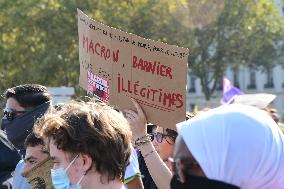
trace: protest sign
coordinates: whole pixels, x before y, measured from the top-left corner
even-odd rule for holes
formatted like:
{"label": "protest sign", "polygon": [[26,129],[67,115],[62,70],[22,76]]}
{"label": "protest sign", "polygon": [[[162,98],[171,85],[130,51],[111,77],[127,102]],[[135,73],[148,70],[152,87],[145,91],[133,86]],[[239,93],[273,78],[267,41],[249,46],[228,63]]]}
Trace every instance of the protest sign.
{"label": "protest sign", "polygon": [[96,97],[122,110],[126,108],[134,108],[129,98],[135,99],[140,104],[144,111],[149,122],[165,127],[171,128],[175,128],[175,124],[185,120],[186,101],[186,81],[188,56],[189,52],[187,48],[182,48],[172,45],[145,39],[136,35],[127,33],[122,31],[102,24],[91,19],[78,9],[79,56],[80,66],[80,74],[79,83],[81,87],[87,90],[88,94]]}
{"label": "protest sign", "polygon": [[269,106],[269,104],[271,104],[276,97],[276,95],[263,93],[258,93],[254,94],[249,94],[237,95],[232,98],[228,103],[229,104],[240,104],[254,106],[260,108],[265,108]]}
{"label": "protest sign", "polygon": [[21,174],[25,177],[26,177],[30,185],[30,188],[33,189],[54,189],[51,179],[51,175],[50,171],[53,166],[53,163],[51,159],[49,158],[48,158],[44,160],[31,169]]}

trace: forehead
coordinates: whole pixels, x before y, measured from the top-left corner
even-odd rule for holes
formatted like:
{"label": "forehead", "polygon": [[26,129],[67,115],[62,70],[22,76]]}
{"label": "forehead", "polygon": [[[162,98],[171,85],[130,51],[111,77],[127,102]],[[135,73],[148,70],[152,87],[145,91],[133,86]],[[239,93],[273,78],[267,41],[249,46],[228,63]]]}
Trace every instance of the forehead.
{"label": "forehead", "polygon": [[44,146],[42,145],[37,145],[35,146],[28,146],[26,150],[26,154],[25,158],[33,157],[37,159],[40,159],[45,158],[49,155],[48,154],[43,152],[43,150]]}
{"label": "forehead", "polygon": [[9,108],[20,111],[20,110],[24,110],[25,109],[21,106],[20,105],[17,100],[13,99],[15,98],[10,97],[9,99],[8,97],[6,104],[6,108]]}
{"label": "forehead", "polygon": [[175,143],[173,155],[174,159],[184,157],[192,157],[192,154],[190,152],[183,139],[181,136],[182,135],[178,135],[177,139],[176,137],[176,141]]}
{"label": "forehead", "polygon": [[26,153],[26,157],[28,157],[32,156],[36,158],[38,158],[40,156],[45,155],[47,154],[42,152],[43,148],[43,145],[37,145],[35,146],[27,146]]}

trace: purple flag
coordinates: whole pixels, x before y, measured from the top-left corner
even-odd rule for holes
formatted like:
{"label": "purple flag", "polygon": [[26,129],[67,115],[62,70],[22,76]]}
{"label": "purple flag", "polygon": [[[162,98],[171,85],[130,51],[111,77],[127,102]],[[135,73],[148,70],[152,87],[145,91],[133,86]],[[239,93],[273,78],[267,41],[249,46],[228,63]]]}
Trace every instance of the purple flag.
{"label": "purple flag", "polygon": [[225,103],[227,103],[236,95],[240,95],[244,94],[241,90],[231,84],[231,83],[227,78],[223,78],[223,100],[221,100]]}

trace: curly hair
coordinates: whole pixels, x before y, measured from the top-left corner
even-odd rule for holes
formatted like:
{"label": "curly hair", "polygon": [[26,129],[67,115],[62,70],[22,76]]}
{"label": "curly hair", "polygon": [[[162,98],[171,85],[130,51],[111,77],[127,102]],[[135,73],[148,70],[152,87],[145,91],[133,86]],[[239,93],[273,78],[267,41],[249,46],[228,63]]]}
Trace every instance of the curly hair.
{"label": "curly hair", "polygon": [[37,84],[25,84],[23,85],[19,85],[8,89],[4,92],[4,96],[6,99],[7,100],[9,98],[14,98],[22,107],[27,108],[33,108],[35,107],[51,100],[51,96],[48,92],[47,88],[44,86]]}
{"label": "curly hair", "polygon": [[119,113],[109,106],[102,103],[90,102],[72,102],[61,107],[61,110],[54,110],[48,113],[37,122],[34,128],[36,133],[49,141],[52,139],[57,148],[72,155],[80,153],[89,155],[93,161],[92,168],[94,167],[97,172],[101,174],[101,183],[104,175],[108,182],[118,178],[122,180],[124,176],[125,170],[128,165],[131,151],[130,147],[131,141],[131,132],[127,120]]}

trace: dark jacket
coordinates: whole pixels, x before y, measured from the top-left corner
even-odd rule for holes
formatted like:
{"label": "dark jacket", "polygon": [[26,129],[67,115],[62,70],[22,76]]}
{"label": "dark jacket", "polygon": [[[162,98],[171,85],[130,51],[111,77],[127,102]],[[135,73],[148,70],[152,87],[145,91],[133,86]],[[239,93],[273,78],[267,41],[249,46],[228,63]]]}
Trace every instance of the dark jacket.
{"label": "dark jacket", "polygon": [[226,183],[220,181],[209,179],[204,177],[192,176],[189,177],[187,182],[186,183],[182,183],[177,180],[176,176],[173,176],[172,180],[171,181],[171,189],[240,189],[239,187]]}
{"label": "dark jacket", "polygon": [[6,135],[1,129],[0,132],[0,189],[8,188],[10,187],[11,177],[12,177],[11,173],[14,171],[17,164],[20,160],[21,159],[20,156],[15,148],[10,141],[9,142]]}

